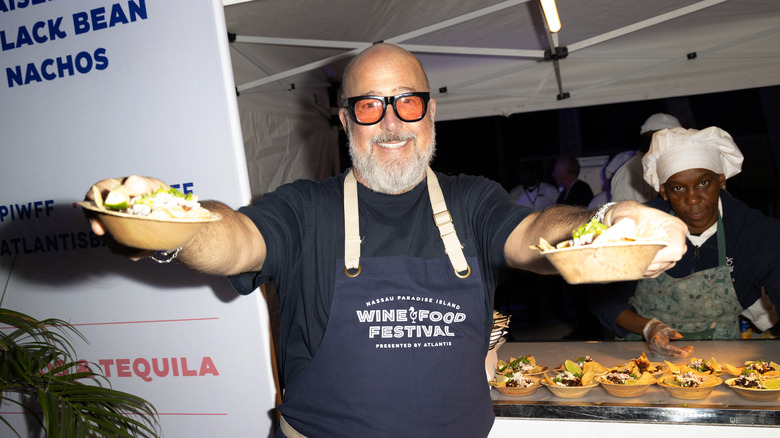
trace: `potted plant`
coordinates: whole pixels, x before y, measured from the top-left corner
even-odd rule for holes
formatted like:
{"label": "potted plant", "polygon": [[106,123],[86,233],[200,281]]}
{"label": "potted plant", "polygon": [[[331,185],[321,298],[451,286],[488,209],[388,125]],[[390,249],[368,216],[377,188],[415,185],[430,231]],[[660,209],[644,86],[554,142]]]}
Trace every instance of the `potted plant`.
{"label": "potted plant", "polygon": [[[83,335],[73,326],[59,319],[38,320],[28,315],[0,307],[0,402],[16,404],[36,419],[46,437],[157,437],[159,426],[156,409],[148,402],[137,396],[112,389],[108,381],[102,373],[91,370],[100,368],[76,359],[68,335],[74,335],[84,339]],[[17,437],[21,437],[6,418],[0,416],[0,420],[15,433]]]}

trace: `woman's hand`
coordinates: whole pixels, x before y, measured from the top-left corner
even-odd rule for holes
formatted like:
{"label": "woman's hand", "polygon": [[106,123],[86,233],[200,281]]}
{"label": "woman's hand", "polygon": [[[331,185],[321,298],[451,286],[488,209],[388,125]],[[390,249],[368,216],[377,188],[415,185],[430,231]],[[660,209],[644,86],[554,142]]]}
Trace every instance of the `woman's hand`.
{"label": "woman's hand", "polygon": [[648,344],[650,350],[654,353],[658,355],[670,357],[679,357],[683,358],[688,356],[693,350],[693,346],[689,345],[682,348],[678,348],[670,344],[670,340],[677,340],[683,337],[680,333],[671,328],[656,318],[652,318],[645,326],[643,330],[643,334]]}

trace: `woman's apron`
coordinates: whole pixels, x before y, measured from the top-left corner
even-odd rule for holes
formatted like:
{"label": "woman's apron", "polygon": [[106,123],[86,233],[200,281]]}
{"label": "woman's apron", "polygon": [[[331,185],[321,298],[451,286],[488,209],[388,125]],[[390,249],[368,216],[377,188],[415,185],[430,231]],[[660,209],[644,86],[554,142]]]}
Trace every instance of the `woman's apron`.
{"label": "woman's apron", "polygon": [[698,272],[680,279],[674,278],[664,273],[656,278],[640,280],[635,295],[628,300],[636,309],[638,314],[646,318],[657,318],[680,333],[687,340],[714,339],[736,339],[740,337],[738,317],[743,310],[732,283],[730,269],[726,264],[725,238],[720,213],[718,219],[717,234],[719,266]]}
{"label": "woman's apron", "polygon": [[428,168],[428,187],[436,221],[450,257],[431,260],[404,256],[360,258],[357,207],[357,184],[351,171],[345,181],[345,259],[337,262],[334,294],[326,330],[321,344],[309,365],[287,386],[280,410],[285,436],[334,437],[486,437],[491,427],[494,416],[484,369],[488,326],[483,284],[476,259],[464,258],[435,174]]}

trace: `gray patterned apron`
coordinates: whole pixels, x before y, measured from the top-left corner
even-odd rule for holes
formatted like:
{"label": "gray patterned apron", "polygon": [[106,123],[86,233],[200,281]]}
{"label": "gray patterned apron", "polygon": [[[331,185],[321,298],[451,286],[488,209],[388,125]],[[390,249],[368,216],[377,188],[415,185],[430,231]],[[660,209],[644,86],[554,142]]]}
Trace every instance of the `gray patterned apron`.
{"label": "gray patterned apron", "polygon": [[[725,237],[723,230],[722,219],[719,213],[717,228],[719,266],[698,272],[683,278],[673,278],[664,272],[656,278],[640,280],[634,296],[629,299],[639,315],[648,318],[657,318],[683,335],[685,340],[716,339],[740,339],[738,316],[743,310],[737,296],[731,279],[730,270],[726,263]],[[632,335],[626,339],[638,339]]]}

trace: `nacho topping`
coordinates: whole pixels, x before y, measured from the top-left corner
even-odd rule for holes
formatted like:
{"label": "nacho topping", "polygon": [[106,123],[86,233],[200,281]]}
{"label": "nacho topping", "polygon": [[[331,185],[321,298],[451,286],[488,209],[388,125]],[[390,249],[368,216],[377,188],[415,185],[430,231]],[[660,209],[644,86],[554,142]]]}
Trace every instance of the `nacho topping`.
{"label": "nacho topping", "polygon": [[589,222],[573,230],[572,234],[573,238],[570,242],[572,246],[579,246],[591,244],[602,232],[606,230],[607,226],[603,224],[594,218]]}
{"label": "nacho topping", "polygon": [[200,205],[197,196],[191,193],[185,194],[174,188],[164,189],[138,196],[128,197],[124,186],[118,186],[110,191],[103,203],[105,208],[127,214],[157,219],[211,219],[211,213]]}
{"label": "nacho topping", "polygon": [[704,379],[702,376],[693,372],[688,372],[684,373],[677,373],[673,374],[673,377],[669,383],[677,386],[684,387],[698,387],[703,383]]}
{"label": "nacho topping", "polygon": [[735,386],[746,388],[761,389],[765,389],[760,374],[753,372],[748,372],[750,373],[743,374],[733,380],[734,387]]}
{"label": "nacho topping", "polygon": [[647,357],[644,352],[639,357],[631,360],[625,365],[634,364],[638,370],[640,374],[646,372],[651,373],[656,373],[660,371],[660,368],[652,364]]}
{"label": "nacho topping", "polygon": [[507,377],[510,379],[505,382],[505,387],[511,387],[526,388],[531,386],[535,383],[533,380],[523,375],[524,374],[517,373]]}
{"label": "nacho topping", "polygon": [[734,375],[747,374],[754,372],[759,374],[764,377],[780,377],[780,365],[772,361],[766,361],[762,359],[758,360],[745,361],[743,367],[738,367],[728,364],[724,364],[725,369],[730,373]]}
{"label": "nacho topping", "polygon": [[581,378],[576,376],[575,374],[567,370],[555,374],[557,375],[552,378],[553,384],[560,386],[582,386],[581,382]]}
{"label": "nacho topping", "polygon": [[639,373],[636,368],[631,370],[627,369],[613,369],[601,378],[608,382],[616,384],[627,385],[641,385],[655,383],[655,378],[648,372]]}
{"label": "nacho topping", "polygon": [[760,374],[764,374],[771,371],[778,371],[773,365],[763,360],[759,360],[755,361],[745,361],[745,367],[743,373],[747,372],[754,371]]}
{"label": "nacho topping", "polygon": [[533,245],[529,247],[543,252],[555,249],[572,248],[593,245],[620,243],[628,243],[642,241],[664,241],[666,237],[666,232],[655,224],[643,224],[640,228],[632,219],[624,219],[609,227],[593,219],[572,231],[572,238],[553,245],[540,236],[540,245]]}
{"label": "nacho topping", "polygon": [[541,367],[537,366],[534,356],[526,355],[516,358],[512,357],[509,361],[499,360],[497,366],[497,371],[500,373],[537,373],[541,371]]}
{"label": "nacho topping", "polygon": [[722,368],[714,358],[708,360],[692,358],[689,367],[701,373],[708,373],[717,374],[722,372]]}
{"label": "nacho topping", "polygon": [[604,377],[607,381],[618,384],[624,384],[631,379],[635,379],[639,376],[634,375],[633,377],[628,370],[610,370]]}

